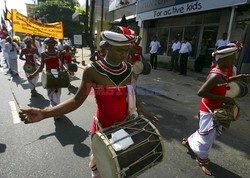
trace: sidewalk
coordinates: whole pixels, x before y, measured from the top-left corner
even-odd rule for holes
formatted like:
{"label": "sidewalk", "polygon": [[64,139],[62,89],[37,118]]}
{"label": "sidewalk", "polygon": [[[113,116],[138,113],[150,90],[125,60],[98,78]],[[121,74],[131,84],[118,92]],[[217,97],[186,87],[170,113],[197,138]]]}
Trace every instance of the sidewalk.
{"label": "sidewalk", "polygon": [[[206,78],[206,74],[196,73],[188,70],[187,76],[178,75],[178,73],[171,72],[164,68],[160,68],[156,70],[152,70],[149,75],[140,75],[137,82],[137,87],[141,88],[151,94],[154,93],[164,98],[168,99],[185,104],[191,105],[198,106],[201,98],[196,95],[199,89],[204,82]],[[249,108],[250,96],[249,92],[245,97],[241,98],[236,98],[236,102],[240,105],[241,113],[241,117],[244,117],[244,120],[250,121],[250,113]],[[86,64],[84,67],[80,64],[80,67],[84,69],[85,66],[91,63],[89,59],[90,55],[90,51],[88,48],[84,48],[83,52],[84,54],[84,59]],[[79,50],[77,60],[80,62],[82,58],[81,57],[81,50]],[[248,85],[248,86],[250,90],[250,85]]]}

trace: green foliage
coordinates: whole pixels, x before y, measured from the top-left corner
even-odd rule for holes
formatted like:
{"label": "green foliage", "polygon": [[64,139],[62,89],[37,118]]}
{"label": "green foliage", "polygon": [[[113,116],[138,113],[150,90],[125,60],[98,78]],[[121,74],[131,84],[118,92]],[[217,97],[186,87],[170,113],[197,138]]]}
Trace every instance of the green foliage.
{"label": "green foliage", "polygon": [[75,11],[75,6],[79,6],[79,3],[76,1],[78,0],[47,0],[46,2],[42,3],[40,3],[36,10],[39,10],[39,15],[42,19],[44,17],[48,23],[50,23],[62,21],[63,23],[64,36],[67,37],[72,37],[73,34],[78,34],[82,32],[83,30],[83,25],[78,22],[73,22],[72,20],[72,16]]}
{"label": "green foliage", "polygon": [[76,6],[75,7],[75,11],[80,13],[84,15],[86,12],[86,8],[84,8],[79,5],[78,5]]}

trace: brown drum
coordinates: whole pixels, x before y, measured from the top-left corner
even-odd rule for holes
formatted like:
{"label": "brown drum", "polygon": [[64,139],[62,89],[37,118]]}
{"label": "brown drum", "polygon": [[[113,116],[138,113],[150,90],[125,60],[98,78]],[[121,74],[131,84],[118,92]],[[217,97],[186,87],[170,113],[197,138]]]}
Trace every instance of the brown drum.
{"label": "brown drum", "polygon": [[[131,177],[135,177],[150,168],[154,166],[162,161],[165,153],[164,143],[162,137],[156,127],[152,123],[142,116],[138,116],[127,120],[119,124],[98,131],[93,135],[91,140],[94,159],[101,177],[106,178],[116,178]],[[121,150],[117,150],[117,143],[124,141],[126,139],[132,139],[133,144],[128,147]],[[122,137],[115,141],[113,139],[116,132],[124,131],[127,132],[127,135]]]}
{"label": "brown drum", "polygon": [[30,74],[34,73],[37,69],[38,65],[29,63],[26,62],[23,67],[23,68],[25,72]]}
{"label": "brown drum", "polygon": [[42,79],[42,84],[43,88],[47,89],[48,88],[67,88],[69,86],[70,82],[68,73],[66,71],[62,71],[58,72],[58,78],[54,77],[54,75],[50,72],[47,71],[42,73],[42,76],[41,81]]}

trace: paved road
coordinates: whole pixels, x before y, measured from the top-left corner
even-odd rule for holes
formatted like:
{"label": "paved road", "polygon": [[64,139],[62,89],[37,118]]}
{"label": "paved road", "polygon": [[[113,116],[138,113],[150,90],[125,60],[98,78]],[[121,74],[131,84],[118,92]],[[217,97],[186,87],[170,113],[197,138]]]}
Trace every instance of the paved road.
{"label": "paved road", "polygon": [[[11,111],[11,101],[14,101],[10,88],[9,75],[5,75],[7,69],[3,69],[2,73],[0,69],[0,79],[1,83],[0,88],[1,93],[0,98],[1,103],[0,122],[0,178],[9,178],[50,177],[69,178],[90,177],[90,172],[88,168],[90,149],[90,136],[89,131],[91,127],[92,117],[95,111],[95,101],[93,96],[89,96],[83,105],[76,111],[66,115],[62,120],[56,122],[52,119],[48,119],[36,124],[28,125],[21,123],[13,124],[19,120],[13,120],[15,117],[15,110]],[[190,134],[197,128],[198,122],[195,113],[198,109],[198,105],[192,104],[188,105],[161,97],[149,95],[150,96],[139,96],[147,110],[158,115],[160,121],[155,125],[160,131],[164,138],[166,149],[166,155],[163,162],[139,176],[140,178],[191,177],[198,178],[207,176],[203,175],[196,163],[186,152],[180,143],[181,138]],[[214,150],[212,151],[211,158],[214,162],[212,165],[217,177],[249,177],[249,144],[242,142],[242,138],[234,135],[228,130],[223,139],[216,141]],[[37,97],[31,98],[26,79],[21,67],[22,62],[19,63],[20,78],[15,78],[12,85],[14,91],[22,107],[38,107],[42,108],[50,105],[45,91],[39,82],[38,92],[41,94]],[[80,79],[82,74],[82,70],[78,70],[75,80],[71,83],[76,87],[71,88],[71,94],[67,89],[63,89],[62,101],[70,98],[76,91],[80,83]],[[234,145],[229,143],[234,141]]]}

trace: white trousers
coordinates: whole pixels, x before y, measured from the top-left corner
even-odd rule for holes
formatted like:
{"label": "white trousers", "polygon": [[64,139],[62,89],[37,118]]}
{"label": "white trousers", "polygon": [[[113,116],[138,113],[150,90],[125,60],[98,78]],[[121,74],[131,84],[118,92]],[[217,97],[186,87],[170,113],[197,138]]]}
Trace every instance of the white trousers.
{"label": "white trousers", "polygon": [[188,138],[188,142],[191,148],[198,157],[202,159],[207,159],[212,146],[214,141],[215,140],[217,135],[220,130],[220,126],[214,124],[212,114],[211,114],[207,112],[200,111],[200,116],[199,129]]}
{"label": "white trousers", "polygon": [[60,102],[61,92],[61,88],[53,88],[51,89],[47,89],[47,93],[50,100],[50,102],[51,106],[55,106],[59,104]]}
{"label": "white trousers", "polygon": [[8,58],[8,61],[7,59],[9,67],[13,73],[13,74],[17,74],[18,72],[18,70],[17,59],[12,59]]}

